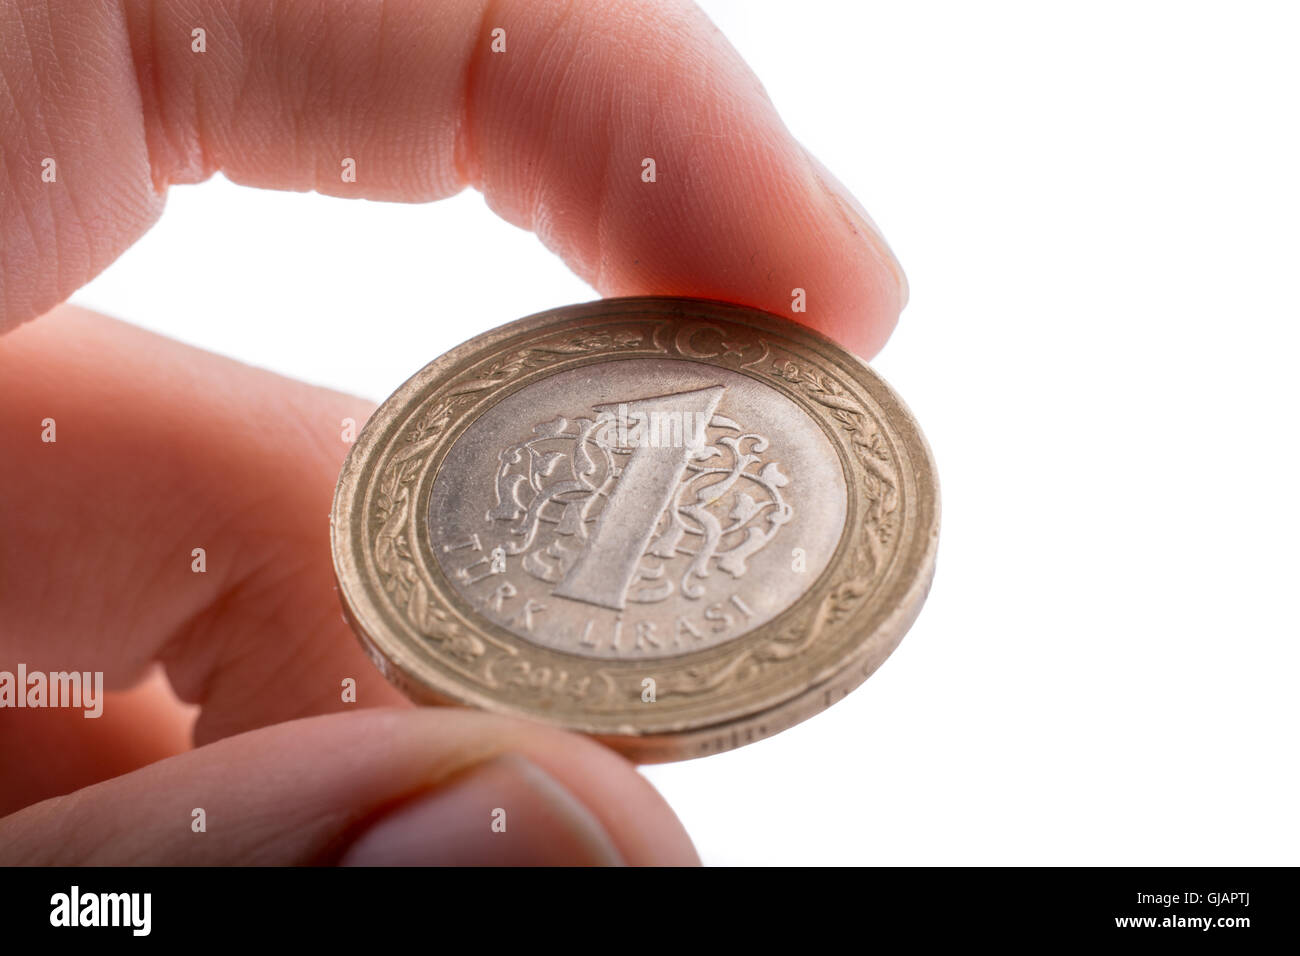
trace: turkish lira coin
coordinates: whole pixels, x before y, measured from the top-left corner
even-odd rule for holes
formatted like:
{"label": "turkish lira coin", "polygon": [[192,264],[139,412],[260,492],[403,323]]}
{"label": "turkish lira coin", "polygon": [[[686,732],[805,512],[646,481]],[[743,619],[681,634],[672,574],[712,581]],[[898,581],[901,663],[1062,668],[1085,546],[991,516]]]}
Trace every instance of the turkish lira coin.
{"label": "turkish lira coin", "polygon": [[833,704],[868,677],[892,651],[919,613],[933,576],[939,524],[938,489],[932,457],[917,424],[897,396],[867,365],[829,339],[788,318],[718,301],[668,297],[599,300],[544,312],[479,335],[424,367],[382,404],[359,434],[340,473],[331,518],[333,558],[345,614],[383,674],[418,703],[466,705],[545,722],[595,737],[640,762],[676,760],[716,753],[777,733]]}

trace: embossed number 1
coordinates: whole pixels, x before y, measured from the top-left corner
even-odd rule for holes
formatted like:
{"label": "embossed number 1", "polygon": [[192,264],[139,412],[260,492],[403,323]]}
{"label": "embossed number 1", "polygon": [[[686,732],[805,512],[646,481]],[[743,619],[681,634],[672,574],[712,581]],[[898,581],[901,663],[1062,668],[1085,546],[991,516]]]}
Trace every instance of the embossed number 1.
{"label": "embossed number 1", "polygon": [[[646,441],[638,442],[596,522],[583,553],[552,593],[619,611],[625,608],[627,591],[658,522],[681,481],[690,457],[692,441],[683,440],[674,447],[653,447]],[[724,391],[722,385],[697,390],[636,400],[624,406],[630,417],[639,418],[645,435],[645,423],[657,421],[666,416],[681,416],[683,439],[692,434],[686,423],[710,421]],[[618,413],[618,406],[596,406],[595,411]]]}

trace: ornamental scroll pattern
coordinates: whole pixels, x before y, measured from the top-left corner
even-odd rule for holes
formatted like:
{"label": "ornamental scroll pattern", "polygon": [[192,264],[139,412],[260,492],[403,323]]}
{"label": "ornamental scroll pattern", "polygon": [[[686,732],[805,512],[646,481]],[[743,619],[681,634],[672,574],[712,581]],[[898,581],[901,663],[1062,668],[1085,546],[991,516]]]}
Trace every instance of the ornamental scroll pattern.
{"label": "ornamental scroll pattern", "polygon": [[[593,354],[615,354],[641,347],[646,337],[635,331],[615,329],[561,336],[516,351],[479,371],[452,381],[441,400],[432,404],[404,431],[403,445],[386,464],[377,483],[373,507],[373,558],[385,591],[413,628],[464,668],[479,671],[484,682],[493,687],[500,683],[520,685],[527,688],[549,687],[551,691],[583,700],[592,691],[592,680],[569,683],[568,674],[536,674],[525,661],[514,660],[494,670],[493,649],[483,639],[461,623],[451,609],[431,593],[420,572],[412,551],[415,488],[432,454],[457,419],[498,388],[531,371],[578,356]],[[513,647],[498,649],[508,657],[518,656]],[[613,690],[606,686],[603,695]]]}
{"label": "ornamental scroll pattern", "polygon": [[374,563],[389,599],[410,625],[462,671],[491,688],[532,696],[570,699],[594,710],[618,710],[641,705],[641,672],[620,674],[616,667],[582,668],[581,675],[533,660],[516,645],[487,640],[462,623],[454,609],[428,587],[412,551],[416,491],[434,453],[459,421],[497,390],[534,371],[582,357],[663,357],[708,362],[769,380],[778,391],[800,393],[846,453],[856,474],[861,505],[849,550],[834,567],[811,611],[790,619],[775,635],[756,643],[742,637],[722,647],[702,665],[673,667],[670,660],[657,665],[659,698],[687,698],[726,691],[757,678],[772,667],[801,653],[862,605],[889,561],[897,531],[900,477],[879,421],[836,379],[756,331],[741,326],[658,317],[622,319],[608,327],[588,332],[555,332],[482,368],[465,372],[440,389],[440,397],[408,425],[381,472],[373,498],[370,538]]}
{"label": "ornamental scroll pattern", "polygon": [[[721,691],[731,685],[754,678],[775,663],[799,655],[825,633],[826,628],[848,618],[868,596],[880,571],[887,565],[887,554],[894,539],[899,501],[899,478],[880,425],[837,379],[792,356],[778,357],[783,350],[759,337],[737,343],[735,332],[730,330],[719,342],[719,353],[738,352],[747,360],[751,351],[760,353],[758,358],[740,362],[739,367],[779,380],[802,393],[824,410],[823,419],[843,436],[860,479],[864,504],[861,531],[838,574],[811,614],[791,622],[769,640],[747,647],[710,666],[692,667],[660,685],[658,693],[690,695]],[[678,341],[699,357],[705,357],[694,343],[701,328],[686,327],[678,335]]]}
{"label": "ornamental scroll pattern", "polygon": [[[794,513],[781,490],[790,482],[778,462],[763,460],[770,441],[763,435],[747,431],[727,417],[704,416],[687,430],[699,432],[689,452],[685,473],[656,524],[656,530],[624,596],[628,602],[649,604],[662,601],[678,592],[694,600],[704,597],[711,568],[716,567],[734,578],[742,578],[753,555],[763,550]],[[612,493],[638,443],[649,438],[636,432],[645,422],[619,428],[613,415],[605,411],[599,418],[555,419],[535,425],[531,436],[502,450],[491,478],[496,500],[486,519],[505,526],[504,554],[522,557],[521,570],[539,580],[556,585],[571,571],[590,535],[587,527]]]}

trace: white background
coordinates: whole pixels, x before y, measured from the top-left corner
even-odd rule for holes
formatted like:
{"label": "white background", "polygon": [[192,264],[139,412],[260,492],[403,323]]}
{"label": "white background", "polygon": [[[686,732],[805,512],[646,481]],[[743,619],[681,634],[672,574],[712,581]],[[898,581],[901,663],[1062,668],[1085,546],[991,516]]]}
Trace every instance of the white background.
{"label": "white background", "polygon": [[[866,685],[828,712],[777,737],[721,756],[645,770],[681,815],[706,862],[924,864],[1300,864],[1298,742],[1296,357],[1300,339],[1300,23],[1293,4],[715,1],[702,4],[756,70],[792,131],[860,196],[908,271],[912,300],[892,341],[874,363],[916,412],[937,454],[945,508],[937,577],[926,610],[896,653]],[[472,191],[435,206],[399,206],[239,189],[219,180],[173,190],[162,223],[73,300],[258,365],[381,399],[418,367],[466,337],[527,313],[594,297],[528,234],[496,220]]]}

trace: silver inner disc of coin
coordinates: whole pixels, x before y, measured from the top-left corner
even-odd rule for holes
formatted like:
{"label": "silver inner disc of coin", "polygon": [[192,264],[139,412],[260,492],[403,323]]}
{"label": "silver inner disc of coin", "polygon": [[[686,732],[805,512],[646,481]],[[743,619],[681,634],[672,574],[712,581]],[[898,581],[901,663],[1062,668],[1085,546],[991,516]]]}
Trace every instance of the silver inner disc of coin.
{"label": "silver inner disc of coin", "polygon": [[647,659],[677,655],[723,644],[775,618],[809,589],[834,555],[846,519],[847,487],[839,458],[821,428],[788,397],[747,375],[699,363],[676,360],[631,359],[587,365],[529,384],[481,414],[455,442],[434,479],[428,514],[431,546],[439,566],[455,590],[485,618],[538,645],[596,659]]}

